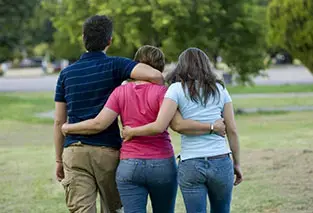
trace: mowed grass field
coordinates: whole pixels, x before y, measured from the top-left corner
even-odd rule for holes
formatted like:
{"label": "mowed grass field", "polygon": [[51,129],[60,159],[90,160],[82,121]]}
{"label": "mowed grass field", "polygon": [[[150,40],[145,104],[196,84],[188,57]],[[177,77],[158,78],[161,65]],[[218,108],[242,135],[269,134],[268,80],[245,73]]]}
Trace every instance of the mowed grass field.
{"label": "mowed grass field", "polygon": [[[313,189],[313,169],[312,165],[313,159],[313,112],[295,112],[289,113],[257,114],[238,116],[236,118],[240,135],[242,159],[242,166],[246,181],[234,189],[232,207],[232,213],[313,213]],[[54,105],[52,93],[0,93],[0,185],[1,189],[0,198],[0,213],[12,212],[17,213],[63,213],[67,212],[64,199],[63,190],[59,183],[55,180],[54,171],[53,124],[51,120],[35,118],[33,114],[52,110]],[[239,105],[251,107],[257,107],[261,100],[251,99],[234,99],[234,106]],[[176,213],[185,213],[185,211],[180,191],[177,196]],[[171,133],[176,153],[180,152],[180,138],[176,133]],[[281,98],[265,100],[261,103],[268,107],[275,106],[279,101],[284,102]],[[293,97],[284,99],[298,105],[311,105],[311,102],[304,102]]]}
{"label": "mowed grass field", "polygon": [[292,85],[287,84],[283,85],[267,85],[247,86],[227,86],[228,90],[231,94],[242,94],[261,93],[289,93],[308,92],[313,92],[313,84],[296,84]]}

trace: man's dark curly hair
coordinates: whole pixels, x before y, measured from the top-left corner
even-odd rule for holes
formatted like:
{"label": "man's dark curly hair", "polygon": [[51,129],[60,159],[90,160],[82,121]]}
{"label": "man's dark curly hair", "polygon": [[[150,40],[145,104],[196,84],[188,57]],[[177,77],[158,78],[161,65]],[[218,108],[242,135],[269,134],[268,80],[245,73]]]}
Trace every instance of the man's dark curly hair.
{"label": "man's dark curly hair", "polygon": [[111,20],[106,16],[95,15],[95,16],[90,17],[87,19],[83,25],[83,39],[85,47],[89,52],[96,51],[103,51],[108,44],[112,37],[113,25]]}

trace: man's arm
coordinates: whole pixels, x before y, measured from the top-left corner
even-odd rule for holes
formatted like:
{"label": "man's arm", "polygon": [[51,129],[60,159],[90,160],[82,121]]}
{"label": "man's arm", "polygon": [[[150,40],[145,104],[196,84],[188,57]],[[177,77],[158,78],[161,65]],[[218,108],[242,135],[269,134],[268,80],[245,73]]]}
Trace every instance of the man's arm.
{"label": "man's arm", "polygon": [[155,69],[148,65],[142,63],[138,63],[133,69],[130,76],[132,79],[145,81],[149,81],[149,82],[158,84],[163,85],[164,83],[164,78],[161,72]]}
{"label": "man's arm", "polygon": [[[180,112],[178,110],[171,122],[170,127],[175,131],[181,134],[190,135],[197,135],[208,134],[211,130],[212,124],[208,123],[203,123],[196,121],[188,119],[184,120]],[[218,119],[213,125],[213,132],[222,136],[226,135],[225,134],[225,125],[223,121],[223,119]]]}
{"label": "man's arm", "polygon": [[61,164],[63,163],[62,158],[63,149],[64,141],[64,137],[61,130],[62,126],[67,120],[67,116],[66,103],[62,102],[56,102],[55,105],[55,111],[54,130],[54,139],[55,149],[55,153],[57,168],[56,175],[58,180],[62,180],[64,177],[63,165]]}

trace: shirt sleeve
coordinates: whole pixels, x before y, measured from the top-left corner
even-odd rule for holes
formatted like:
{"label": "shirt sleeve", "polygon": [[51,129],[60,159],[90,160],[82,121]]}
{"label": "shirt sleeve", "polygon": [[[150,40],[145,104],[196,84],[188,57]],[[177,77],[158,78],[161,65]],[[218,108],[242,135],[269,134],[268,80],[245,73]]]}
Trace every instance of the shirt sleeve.
{"label": "shirt sleeve", "polygon": [[105,107],[106,107],[110,109],[119,114],[120,114],[120,108],[119,104],[118,99],[119,88],[116,88],[109,97],[105,105]]}
{"label": "shirt sleeve", "polygon": [[231,102],[232,102],[232,100],[227,89],[225,89],[227,88],[223,89],[224,103],[225,104]]}
{"label": "shirt sleeve", "polygon": [[160,108],[163,102],[165,95],[167,91],[167,87],[163,86],[160,88],[159,95],[159,108]]}
{"label": "shirt sleeve", "polygon": [[130,59],[121,57],[116,57],[116,59],[114,63],[114,66],[117,73],[116,73],[119,80],[119,81],[123,82],[125,80],[129,79],[134,68],[138,63]]}
{"label": "shirt sleeve", "polygon": [[54,97],[55,102],[66,102],[65,98],[65,94],[64,77],[63,72],[61,72],[58,78],[55,92],[55,99]]}
{"label": "shirt sleeve", "polygon": [[176,83],[175,83],[171,85],[168,89],[164,97],[164,98],[168,98],[174,101],[178,104],[179,104],[178,88],[178,84]]}

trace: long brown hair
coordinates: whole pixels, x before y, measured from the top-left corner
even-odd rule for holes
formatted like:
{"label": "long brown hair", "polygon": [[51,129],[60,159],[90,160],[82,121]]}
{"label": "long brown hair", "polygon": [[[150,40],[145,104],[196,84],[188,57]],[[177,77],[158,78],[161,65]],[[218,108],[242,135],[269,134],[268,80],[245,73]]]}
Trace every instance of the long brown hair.
{"label": "long brown hair", "polygon": [[189,95],[192,101],[197,103],[201,103],[204,107],[208,101],[209,97],[213,97],[214,100],[216,95],[220,96],[220,93],[216,83],[220,83],[224,88],[224,83],[220,80],[218,80],[215,74],[212,70],[212,66],[208,57],[203,51],[197,48],[189,48],[180,54],[177,66],[167,79],[168,81],[172,83],[176,81],[180,81],[186,95],[186,89],[188,89]]}

